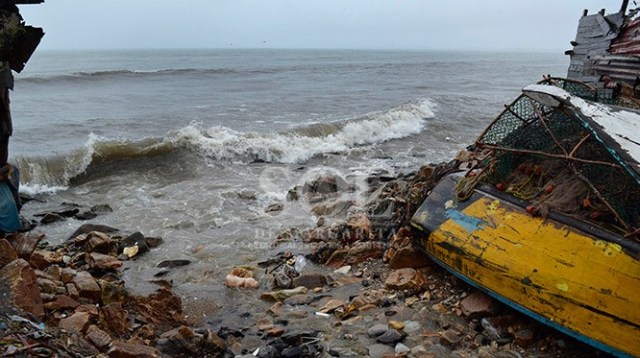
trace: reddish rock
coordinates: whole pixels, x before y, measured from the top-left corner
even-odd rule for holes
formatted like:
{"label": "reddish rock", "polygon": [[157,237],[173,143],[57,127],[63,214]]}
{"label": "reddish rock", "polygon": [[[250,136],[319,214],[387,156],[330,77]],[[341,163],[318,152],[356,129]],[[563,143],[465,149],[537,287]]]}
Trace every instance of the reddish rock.
{"label": "reddish rock", "polygon": [[44,304],[44,308],[48,310],[74,309],[79,306],[78,302],[70,297],[65,295],[57,295],[53,301]]}
{"label": "reddish rock", "polygon": [[105,254],[108,254],[115,250],[116,244],[110,236],[102,232],[92,231],[86,237],[86,241],[84,245],[84,251],[89,252],[97,252]]}
{"label": "reddish rock", "polygon": [[412,246],[407,246],[401,248],[394,253],[391,257],[389,261],[389,267],[392,269],[396,269],[411,268],[416,269],[424,267],[433,265],[433,261],[428,258],[425,254],[416,249]]}
{"label": "reddish rock", "polygon": [[344,242],[352,243],[361,240],[366,240],[370,239],[371,233],[371,222],[365,214],[359,214],[350,217],[347,221],[346,226],[347,224],[348,233],[342,238]]}
{"label": "reddish rock", "polygon": [[195,334],[192,329],[186,326],[181,326],[166,332],[161,335],[157,345],[163,353],[172,355],[172,356],[189,354],[194,355],[198,353],[200,340],[201,337]]}
{"label": "reddish rock", "polygon": [[461,342],[464,337],[458,332],[452,329],[450,329],[440,334],[442,335],[441,336],[440,343],[451,348],[456,348],[459,343]]}
{"label": "reddish rock", "polygon": [[381,242],[365,241],[355,242],[353,246],[347,249],[343,249],[337,250],[330,256],[325,265],[335,269],[347,265],[353,265],[361,263],[369,259],[377,259],[381,258],[384,252],[384,244]]}
{"label": "reddish rock", "polygon": [[98,283],[101,289],[101,296],[102,304],[107,305],[111,303],[118,302],[125,302],[128,296],[128,294],[124,286],[124,282],[113,282],[105,280],[100,280]]}
{"label": "reddish rock", "polygon": [[7,240],[3,238],[4,239],[0,239],[0,268],[18,258],[17,254],[15,250],[11,244]]}
{"label": "reddish rock", "polygon": [[46,235],[42,233],[16,233],[7,236],[7,240],[11,243],[19,257],[24,259],[29,260],[32,254],[36,248],[38,244]]}
{"label": "reddish rock", "polygon": [[97,305],[93,304],[82,304],[76,308],[75,312],[83,312],[87,313],[93,318],[94,318],[98,317],[99,313]]}
{"label": "reddish rock", "polygon": [[123,266],[122,262],[115,257],[95,252],[91,253],[87,253],[85,257],[86,261],[92,269],[105,270],[116,270]]}
{"label": "reddish rock", "polygon": [[61,293],[57,291],[59,287],[64,290],[64,289],[61,282],[59,286],[58,283],[52,280],[45,278],[37,278],[37,283],[40,288],[42,294],[43,293],[47,293],[54,294]]}
{"label": "reddish rock", "polygon": [[160,352],[156,349],[152,347],[134,343],[129,343],[117,341],[112,342],[112,346],[107,353],[109,357],[114,358],[152,358],[161,357]]}
{"label": "reddish rock", "polygon": [[101,351],[106,351],[110,346],[112,342],[112,338],[105,332],[99,328],[95,325],[91,325],[87,330],[85,336],[87,340],[97,347]]}
{"label": "reddish rock", "polygon": [[463,314],[468,317],[474,318],[487,316],[495,314],[497,310],[498,306],[495,300],[479,291],[475,291],[461,301],[460,304]]}
{"label": "reddish rock", "polygon": [[278,337],[283,335],[285,331],[286,330],[282,327],[280,326],[275,326],[265,331],[267,337]]}
{"label": "reddish rock", "polygon": [[129,328],[127,313],[125,312],[121,303],[113,303],[106,305],[100,309],[100,315],[101,319],[106,327],[113,332],[119,334],[123,334],[127,332]]}
{"label": "reddish rock", "polygon": [[77,271],[71,268],[62,268],[61,270],[60,277],[61,281],[66,284],[71,283],[73,279],[76,275]]}
{"label": "reddish rock", "polygon": [[148,321],[156,325],[159,330],[167,330],[175,327],[183,323],[184,319],[182,312],[182,306],[181,299],[169,289],[162,287],[148,297],[138,296],[131,297],[129,301],[132,306],[132,310]]}
{"label": "reddish rock", "polygon": [[84,333],[89,326],[90,322],[91,315],[86,312],[77,312],[70,316],[71,317],[61,319],[58,325],[59,328],[71,332],[80,333]]}
{"label": "reddish rock", "polygon": [[61,275],[62,269],[57,265],[55,264],[48,267],[44,270],[45,273],[50,276],[53,280],[57,281],[61,281]]}
{"label": "reddish rock", "polygon": [[65,286],[68,295],[75,300],[79,298],[79,293],[76,287],[73,283],[66,283]]}
{"label": "reddish rock", "polygon": [[37,280],[34,271],[30,266],[28,262],[23,259],[19,258],[4,266],[0,271],[0,280],[4,280],[9,288],[9,296],[12,303],[16,306],[32,313],[37,316],[44,316],[44,311],[40,289],[37,284]]}
{"label": "reddish rock", "polygon": [[86,298],[95,302],[99,302],[101,295],[101,291],[99,286],[91,274],[85,271],[79,271],[75,276],[72,281],[76,287],[79,293],[79,297]]}
{"label": "reddish rock", "polygon": [[397,290],[408,290],[412,291],[425,289],[427,285],[427,281],[422,271],[417,270],[409,268],[405,268],[407,269],[403,269],[392,271],[385,281],[385,286],[390,289]]}
{"label": "reddish rock", "polygon": [[51,265],[55,265],[63,263],[63,256],[60,252],[41,250],[34,250],[29,259],[30,263],[35,267],[39,269],[44,270]]}

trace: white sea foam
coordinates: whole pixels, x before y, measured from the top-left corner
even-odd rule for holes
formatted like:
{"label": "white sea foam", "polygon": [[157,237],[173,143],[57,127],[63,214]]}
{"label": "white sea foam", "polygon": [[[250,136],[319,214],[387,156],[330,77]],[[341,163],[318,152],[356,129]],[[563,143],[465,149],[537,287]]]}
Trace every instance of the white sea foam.
{"label": "white sea foam", "polygon": [[360,118],[332,123],[334,131],[327,131],[326,127],[322,129],[325,133],[320,136],[314,135],[303,129],[286,132],[257,133],[251,132],[247,133],[220,126],[203,129],[194,124],[180,129],[175,138],[178,145],[185,145],[198,148],[208,157],[221,160],[244,161],[258,161],[289,163],[303,162],[319,154],[345,152],[357,146],[381,143],[390,140],[402,138],[421,132],[426,124],[425,119],[434,117],[435,104],[428,99],[416,104],[407,104],[385,112],[373,113]]}

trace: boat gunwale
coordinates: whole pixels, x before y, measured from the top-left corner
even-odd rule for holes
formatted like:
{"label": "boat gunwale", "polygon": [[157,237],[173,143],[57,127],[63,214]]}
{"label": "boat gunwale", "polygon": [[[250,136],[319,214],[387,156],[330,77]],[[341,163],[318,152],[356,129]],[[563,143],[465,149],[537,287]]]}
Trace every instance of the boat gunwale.
{"label": "boat gunwale", "polygon": [[[612,232],[595,224],[552,211],[550,211],[547,217],[557,222],[579,230],[585,233],[590,238],[594,240],[602,240],[619,245],[629,254],[636,259],[640,259],[640,243],[635,242],[630,238],[626,238],[618,234]],[[480,194],[488,195],[511,203],[525,209],[530,203],[507,194],[500,191],[487,184],[479,183],[474,191]]]}

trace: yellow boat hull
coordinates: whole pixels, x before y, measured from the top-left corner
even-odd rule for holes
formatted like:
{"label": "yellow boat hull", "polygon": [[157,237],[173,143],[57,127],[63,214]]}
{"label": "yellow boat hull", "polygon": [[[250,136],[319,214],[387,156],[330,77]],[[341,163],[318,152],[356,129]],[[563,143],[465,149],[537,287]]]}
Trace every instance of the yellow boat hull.
{"label": "yellow boat hull", "polygon": [[451,175],[442,181],[413,217],[412,224],[428,234],[421,237],[419,244],[430,256],[454,273],[525,313],[601,349],[620,356],[640,356],[640,263],[638,259],[638,245],[605,232],[590,230],[583,231],[573,225],[554,220],[531,216],[519,205],[478,190],[466,203],[457,202],[453,188],[457,177]]}

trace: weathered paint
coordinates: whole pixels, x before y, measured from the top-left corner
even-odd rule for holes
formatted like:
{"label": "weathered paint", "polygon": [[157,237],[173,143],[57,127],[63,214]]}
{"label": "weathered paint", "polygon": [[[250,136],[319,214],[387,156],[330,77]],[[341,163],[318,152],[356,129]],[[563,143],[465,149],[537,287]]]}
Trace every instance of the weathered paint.
{"label": "weathered paint", "polygon": [[[595,239],[569,226],[531,216],[518,206],[486,197],[480,197],[451,217],[447,214],[448,218],[423,241],[424,249],[446,266],[478,285],[544,318],[594,342],[634,356],[640,356],[640,295],[637,291],[640,286],[640,263],[615,243]],[[469,225],[469,222],[484,222],[492,225]]]}

